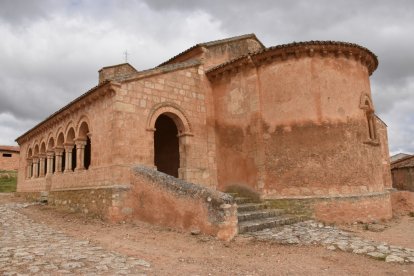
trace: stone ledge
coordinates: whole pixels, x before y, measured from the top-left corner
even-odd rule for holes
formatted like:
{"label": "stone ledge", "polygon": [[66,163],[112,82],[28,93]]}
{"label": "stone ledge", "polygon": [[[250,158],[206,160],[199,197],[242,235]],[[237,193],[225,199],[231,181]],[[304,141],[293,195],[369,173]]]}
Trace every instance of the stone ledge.
{"label": "stone ledge", "polygon": [[388,191],[380,192],[375,192],[360,194],[337,195],[313,196],[289,196],[263,197],[263,200],[290,200],[288,199],[295,200],[327,200],[332,199],[330,200],[343,199],[343,200],[350,199],[354,199],[370,197],[376,197],[385,196],[389,195],[390,191],[386,190]]}
{"label": "stone ledge", "polygon": [[158,171],[154,169],[143,166],[135,166],[132,170],[135,175],[143,176],[154,183],[163,187],[173,192],[178,195],[183,196],[188,196],[194,198],[201,198],[208,202],[217,203],[218,205],[225,204],[233,204],[234,200],[232,196],[200,185],[195,184],[179,179]]}

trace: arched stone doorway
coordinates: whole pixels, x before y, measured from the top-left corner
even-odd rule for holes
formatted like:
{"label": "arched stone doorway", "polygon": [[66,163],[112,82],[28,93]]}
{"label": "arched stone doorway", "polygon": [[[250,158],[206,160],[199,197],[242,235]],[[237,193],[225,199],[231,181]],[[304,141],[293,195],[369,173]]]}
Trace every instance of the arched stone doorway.
{"label": "arched stone doorway", "polygon": [[157,119],[155,123],[154,142],[154,163],[157,168],[157,170],[178,178],[178,171],[180,167],[180,161],[179,144],[178,129],[173,119],[162,113]]}

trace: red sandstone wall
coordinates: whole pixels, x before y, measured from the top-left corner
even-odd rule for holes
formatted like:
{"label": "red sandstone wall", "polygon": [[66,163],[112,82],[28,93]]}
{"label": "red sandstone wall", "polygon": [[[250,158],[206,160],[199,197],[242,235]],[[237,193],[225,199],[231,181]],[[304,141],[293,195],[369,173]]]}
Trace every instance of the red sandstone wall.
{"label": "red sandstone wall", "polygon": [[[62,132],[66,133],[69,128],[73,127],[76,132],[80,121],[86,118],[88,122],[91,135],[91,164],[90,169],[95,167],[100,168],[109,166],[113,164],[112,154],[114,141],[113,136],[114,129],[113,126],[114,122],[113,109],[113,97],[108,93],[101,91],[104,96],[96,100],[91,102],[84,108],[78,109],[73,112],[67,113],[67,117],[58,124],[53,125],[53,127],[37,134],[28,141],[24,141],[20,146],[21,153],[18,174],[17,192],[29,192],[32,188],[38,190],[41,185],[45,191],[47,186],[45,177],[34,179],[27,179],[26,176],[27,159],[29,147],[33,149],[36,144],[40,146],[43,142],[47,143],[50,137],[54,137],[56,143],[58,134]],[[72,185],[78,185],[74,181]],[[67,177],[68,181],[73,178]],[[49,183],[49,188],[52,183]]]}
{"label": "red sandstone wall", "polygon": [[213,83],[214,95],[214,102],[216,121],[216,145],[218,153],[217,157],[218,177],[219,190],[226,190],[226,186],[237,185],[241,185],[248,186],[256,190],[260,190],[261,176],[259,167],[263,167],[263,152],[261,147],[260,128],[260,102],[257,84],[257,77],[255,69],[247,69],[236,75],[231,79],[225,79],[219,82]]}
{"label": "red sandstone wall", "polygon": [[139,168],[134,168],[131,175],[131,190],[124,199],[119,207],[115,206],[111,209],[110,216],[113,221],[126,216],[130,219],[136,219],[159,225],[186,230],[198,230],[205,234],[214,235],[223,240],[231,240],[237,233],[237,209],[235,204],[225,202],[222,197],[230,197],[213,190],[178,180],[172,177],[141,167]]}
{"label": "red sandstone wall", "polygon": [[376,124],[379,137],[380,144],[382,156],[383,176],[384,187],[387,188],[392,188],[392,180],[390,162],[389,150],[388,146],[387,125],[381,120],[377,117],[376,118]]}
{"label": "red sandstone wall", "polygon": [[208,69],[223,63],[249,53],[255,52],[262,49],[263,47],[257,40],[249,38],[250,39],[242,39],[220,44],[209,46],[205,50],[196,48],[176,58],[168,64],[183,62],[190,60],[203,60],[205,70],[209,70]]}
{"label": "red sandstone wall", "polygon": [[392,191],[391,194],[392,205],[393,213],[397,215],[406,215],[414,212],[414,194],[413,192],[405,191]]}
{"label": "red sandstone wall", "polygon": [[[19,153],[15,152],[5,151],[0,151],[0,170],[17,170],[19,166]],[[13,156],[9,157],[4,157],[3,154],[10,154]]]}
{"label": "red sandstone wall", "polygon": [[350,194],[379,191],[383,190],[383,175],[381,161],[381,150],[379,146],[363,143],[368,140],[368,128],[364,111],[360,107],[361,93],[370,94],[369,76],[366,67],[353,59],[315,56],[290,59],[261,66],[259,70],[262,101],[263,133],[265,146],[266,182],[265,188],[267,196],[280,195],[292,196],[297,195]]}
{"label": "red sandstone wall", "polygon": [[107,67],[102,68],[99,72],[99,83],[100,83],[106,80],[114,80],[119,81],[124,79],[133,75],[138,72],[130,65],[128,64],[124,64],[120,65]]}
{"label": "red sandstone wall", "polygon": [[202,58],[204,59],[204,66],[206,70],[213,67],[228,61],[239,57],[243,55],[261,50],[263,48],[260,43],[253,39],[246,39],[244,40],[239,40],[224,44],[219,44],[208,48],[208,51],[206,51]]}
{"label": "red sandstone wall", "polygon": [[392,177],[393,187],[399,190],[405,190],[414,192],[414,167],[403,167],[401,168],[394,168],[392,171]]}
{"label": "red sandstone wall", "polygon": [[116,121],[114,125],[114,143],[115,149],[112,154],[114,163],[154,165],[154,130],[148,130],[147,122],[155,108],[162,106],[168,107],[172,105],[177,106],[182,112],[191,125],[191,135],[179,140],[183,145],[180,153],[180,157],[183,164],[180,168],[184,179],[195,183],[199,183],[214,187],[217,181],[216,176],[214,133],[212,122],[213,113],[210,89],[205,79],[202,67],[194,66],[189,68],[158,74],[141,79],[123,83],[116,98],[114,117]]}
{"label": "red sandstone wall", "polygon": [[[216,130],[217,138],[219,187],[235,184],[246,184],[256,189],[266,197],[354,194],[383,191],[386,180],[384,176],[383,154],[378,143],[369,142],[368,126],[365,111],[359,106],[363,94],[370,94],[370,86],[367,68],[357,60],[332,56],[325,57],[316,56],[286,59],[260,65],[257,74],[254,69],[245,68],[212,83],[215,99]],[[385,130],[380,128],[379,132],[383,134]]]}
{"label": "red sandstone wall", "polygon": [[314,206],[314,214],[316,219],[322,221],[330,223],[349,223],[358,221],[361,222],[372,222],[374,221],[392,219],[392,214],[391,199],[389,194],[383,194],[385,195],[377,196],[363,197],[352,199],[338,199],[329,201],[317,202]]}

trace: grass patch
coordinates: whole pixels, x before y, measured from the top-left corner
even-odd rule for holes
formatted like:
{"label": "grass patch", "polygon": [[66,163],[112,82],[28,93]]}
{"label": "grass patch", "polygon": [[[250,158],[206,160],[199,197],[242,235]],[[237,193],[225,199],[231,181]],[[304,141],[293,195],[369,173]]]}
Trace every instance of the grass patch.
{"label": "grass patch", "polygon": [[14,192],[16,191],[17,177],[17,171],[10,171],[0,170],[0,192]]}

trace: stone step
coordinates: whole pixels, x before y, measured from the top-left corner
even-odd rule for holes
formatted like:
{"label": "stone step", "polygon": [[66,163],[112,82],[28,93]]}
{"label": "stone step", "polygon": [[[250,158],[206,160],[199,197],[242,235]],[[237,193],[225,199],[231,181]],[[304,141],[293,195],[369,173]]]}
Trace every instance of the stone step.
{"label": "stone step", "polygon": [[297,216],[284,215],[282,216],[281,216],[265,218],[254,220],[239,222],[238,226],[239,230],[239,234],[258,231],[268,228],[273,228],[279,226],[287,225],[299,222],[303,220],[304,218]]}
{"label": "stone step", "polygon": [[264,203],[244,203],[246,204],[242,204],[238,205],[238,212],[245,212],[249,211],[262,210],[266,208],[266,204]]}
{"label": "stone step", "polygon": [[263,209],[265,210],[261,210],[242,212],[238,212],[238,219],[239,223],[243,221],[254,220],[258,219],[271,217],[278,216],[284,214],[285,214],[285,210],[279,209]]}
{"label": "stone step", "polygon": [[231,195],[233,197],[238,197],[238,193],[228,192],[225,194]]}
{"label": "stone step", "polygon": [[253,200],[251,198],[245,197],[235,197],[235,199],[234,197],[235,201],[238,205],[241,204],[249,203],[253,203]]}

